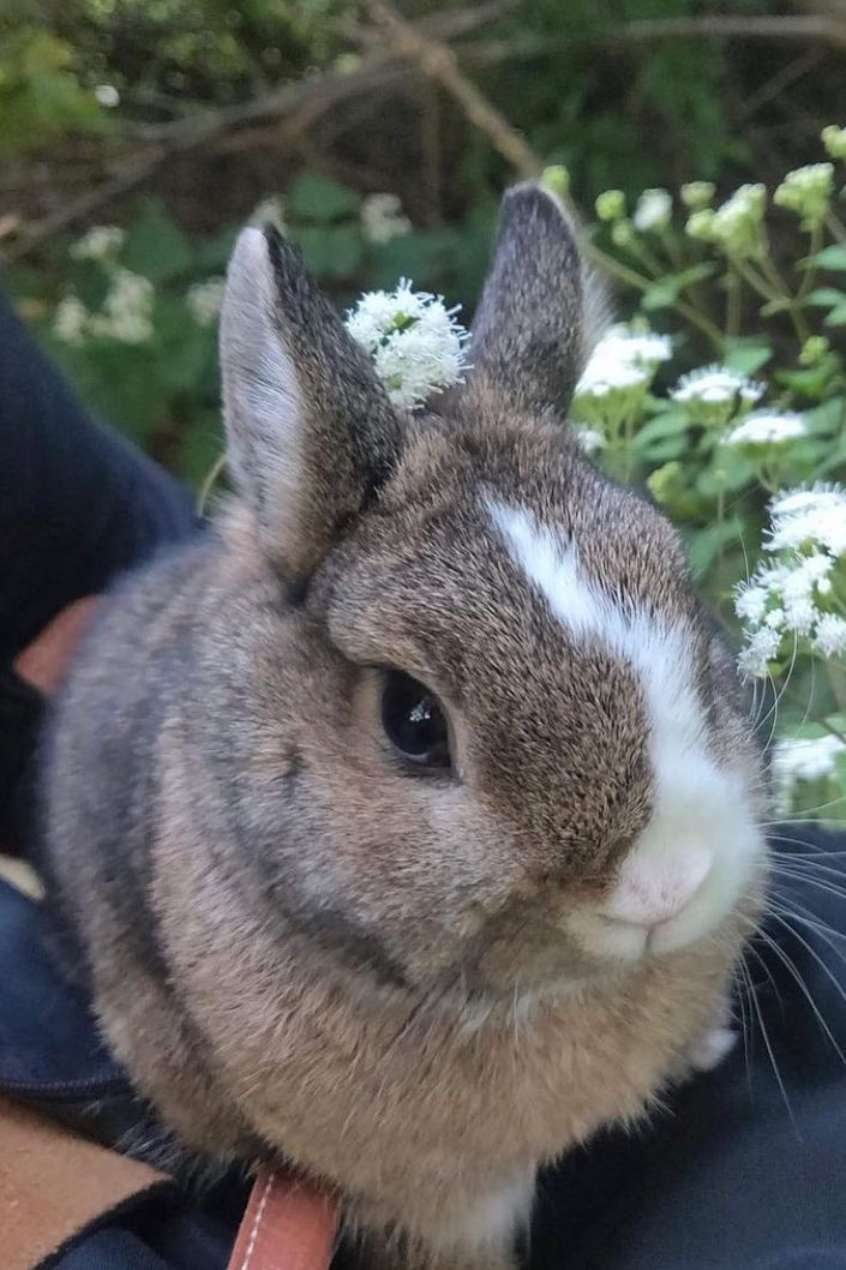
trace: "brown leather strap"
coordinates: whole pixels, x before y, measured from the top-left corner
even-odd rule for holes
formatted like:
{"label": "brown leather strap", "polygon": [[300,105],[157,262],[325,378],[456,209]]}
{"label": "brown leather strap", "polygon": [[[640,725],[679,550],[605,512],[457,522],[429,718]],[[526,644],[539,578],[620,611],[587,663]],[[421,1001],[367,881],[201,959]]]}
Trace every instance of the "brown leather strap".
{"label": "brown leather strap", "polygon": [[0,1096],[0,1261],[4,1270],[31,1270],[84,1228],[133,1196],[169,1183],[163,1174],[73,1134],[31,1110]]}
{"label": "brown leather strap", "polygon": [[228,1270],[328,1270],[332,1258],[338,1222],[337,1206],[332,1199],[304,1181],[264,1167],[257,1175],[230,1259]]}

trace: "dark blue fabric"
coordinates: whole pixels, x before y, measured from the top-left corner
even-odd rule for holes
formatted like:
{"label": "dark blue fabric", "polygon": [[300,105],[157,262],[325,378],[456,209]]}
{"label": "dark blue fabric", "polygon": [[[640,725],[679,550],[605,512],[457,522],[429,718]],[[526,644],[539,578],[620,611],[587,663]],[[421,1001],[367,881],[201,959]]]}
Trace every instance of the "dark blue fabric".
{"label": "dark blue fabric", "polygon": [[0,965],[3,969],[0,993],[0,1086],[6,1093],[47,1101],[64,1101],[88,1098],[101,1098],[130,1091],[125,1075],[99,1040],[86,1001],[62,978],[52,959],[46,955],[40,909],[17,891],[0,880]]}
{"label": "dark blue fabric", "polygon": [[101,591],[117,572],[146,558],[161,546],[192,532],[196,524],[192,498],[181,485],[132,446],[87,417],[70,387],[39,349],[0,292],[0,664],[12,659],[62,607],[79,597]]}

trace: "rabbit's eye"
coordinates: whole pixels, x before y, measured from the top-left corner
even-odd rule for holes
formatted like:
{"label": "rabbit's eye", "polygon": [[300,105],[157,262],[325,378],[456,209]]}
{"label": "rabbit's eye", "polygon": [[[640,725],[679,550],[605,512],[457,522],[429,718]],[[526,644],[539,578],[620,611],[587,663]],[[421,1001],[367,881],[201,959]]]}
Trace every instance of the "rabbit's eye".
{"label": "rabbit's eye", "polygon": [[448,729],[444,713],[436,698],[424,685],[403,672],[391,670],[386,673],[383,690],[381,711],[384,730],[391,742],[404,757],[420,765],[445,768],[451,765]]}

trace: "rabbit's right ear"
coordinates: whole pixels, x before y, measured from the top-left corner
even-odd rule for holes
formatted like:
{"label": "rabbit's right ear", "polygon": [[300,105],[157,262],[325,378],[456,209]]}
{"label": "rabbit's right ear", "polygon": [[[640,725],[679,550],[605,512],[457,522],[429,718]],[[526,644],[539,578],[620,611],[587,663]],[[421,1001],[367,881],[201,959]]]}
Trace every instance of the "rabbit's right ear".
{"label": "rabbit's right ear", "polygon": [[395,465],[400,447],[400,423],[368,358],[305,271],[299,252],[275,230],[248,229],[241,233],[229,265],[221,322],[221,361],[228,446],[227,463],[236,485],[256,513],[263,548],[274,564],[293,582],[305,581],[338,536],[377,493]]}
{"label": "rabbit's right ear", "polygon": [[507,191],[503,199],[492,263],[474,319],[469,354],[472,365],[466,392],[480,382],[518,408],[538,412],[553,407],[563,417],[603,321],[604,296],[581,256],[575,220],[560,200],[537,182],[526,182]]}

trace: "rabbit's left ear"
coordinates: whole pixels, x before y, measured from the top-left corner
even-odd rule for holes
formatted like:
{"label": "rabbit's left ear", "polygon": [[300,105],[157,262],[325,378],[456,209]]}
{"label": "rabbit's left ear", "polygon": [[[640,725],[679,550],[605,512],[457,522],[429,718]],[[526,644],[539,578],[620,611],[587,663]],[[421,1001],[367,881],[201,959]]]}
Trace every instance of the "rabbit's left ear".
{"label": "rabbit's left ear", "polygon": [[397,462],[402,428],[369,359],[307,274],[298,251],[272,228],[264,232],[252,228],[242,231],[230,263],[221,322],[221,357],[229,471],[256,515],[263,550],[281,573],[296,583],[307,578],[349,524],[376,495]]}
{"label": "rabbit's left ear", "polygon": [[528,182],[508,190],[503,200],[492,264],[473,323],[469,355],[473,368],[468,378],[468,393],[480,380],[515,407],[535,412],[553,407],[564,415],[593,343],[601,305],[598,286],[587,271],[580,253],[575,224],[559,199],[538,183]]}

